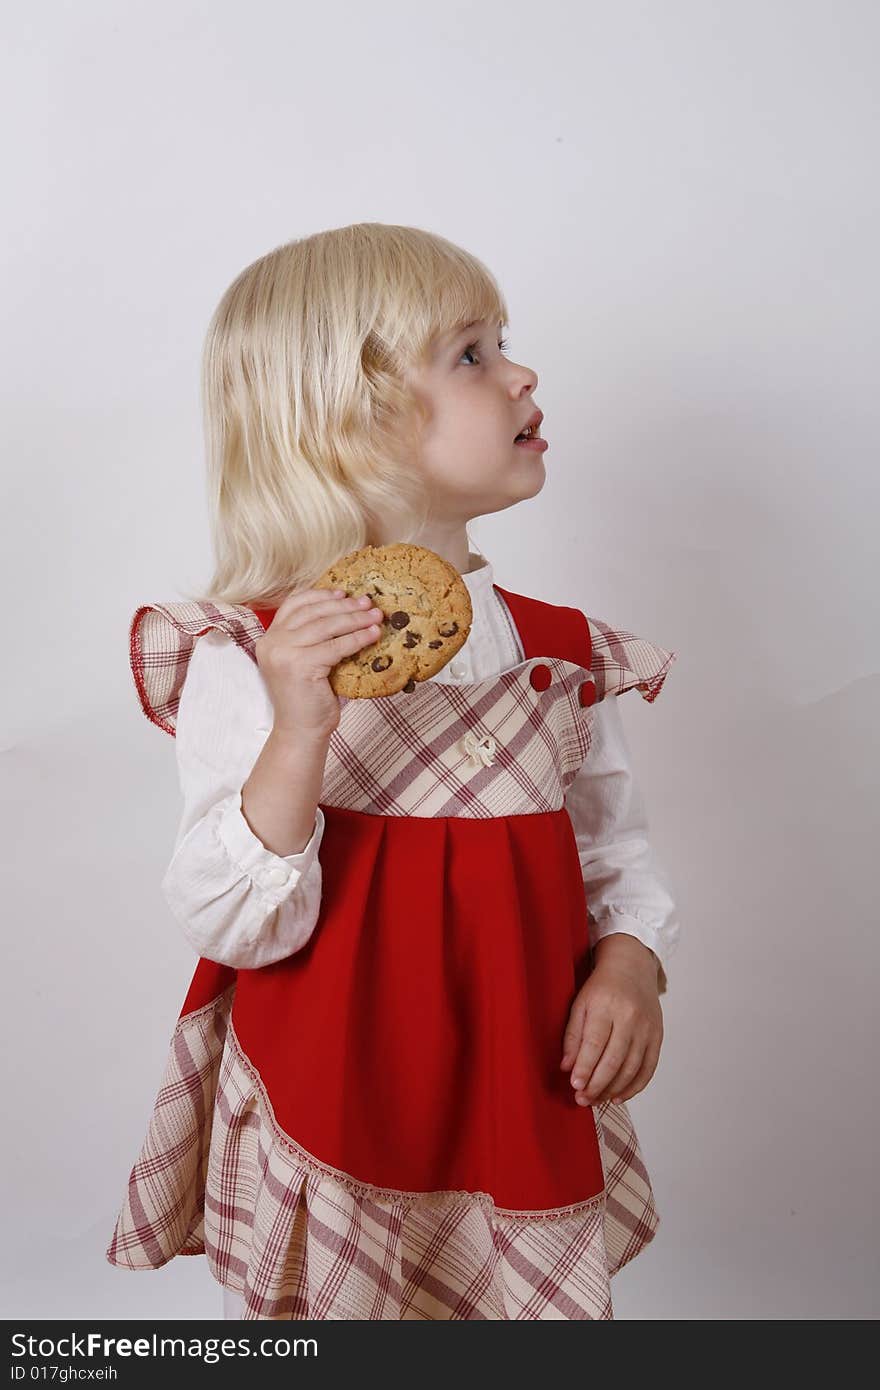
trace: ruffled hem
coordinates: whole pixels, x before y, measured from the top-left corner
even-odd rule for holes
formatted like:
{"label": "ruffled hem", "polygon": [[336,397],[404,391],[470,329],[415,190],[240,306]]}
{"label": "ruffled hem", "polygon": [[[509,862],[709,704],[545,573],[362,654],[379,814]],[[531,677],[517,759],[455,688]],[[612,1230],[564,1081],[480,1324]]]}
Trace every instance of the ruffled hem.
{"label": "ruffled hem", "polygon": [[209,1004],[181,1018],[173,1036],[165,1075],[106,1257],[112,1265],[130,1269],[159,1268],[178,1254],[205,1254],[214,1279],[244,1296],[244,1319],[612,1319],[610,1278],[651,1240],[660,1221],[626,1106],[609,1102],[594,1109],[607,1182],[604,1193],[572,1206],[534,1213],[497,1208],[489,1193],[466,1191],[421,1193],[379,1188],[323,1164],[279,1128],[258,1073],[242,1051],[230,1019],[234,984]]}

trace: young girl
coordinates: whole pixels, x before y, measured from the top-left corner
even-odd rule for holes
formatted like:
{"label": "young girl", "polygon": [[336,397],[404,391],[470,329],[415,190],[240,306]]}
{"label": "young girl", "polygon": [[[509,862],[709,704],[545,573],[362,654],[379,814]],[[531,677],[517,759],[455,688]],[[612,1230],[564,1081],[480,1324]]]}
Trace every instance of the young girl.
{"label": "young girl", "polygon": [[[616,697],[633,688],[653,702],[676,654],[585,614],[502,588],[466,533],[469,520],[536,496],[545,482],[544,449],[536,400],[536,373],[506,355],[507,305],[485,265],[444,239],[413,228],[367,222],[282,245],[244,270],[225,293],[208,329],[202,387],[217,568],[207,595],[139,607],[131,622],[130,657],[143,712],[175,739],[185,809],[162,890],[199,959],[173,1035],[167,1069],[106,1257],[121,1269],[159,1268],[177,1254],[205,1254],[228,1316],[249,1319],[611,1319],[610,1277],[652,1239],[660,1219],[625,1101],[646,1087],[658,1064],[667,963],[679,933],[668,883],[648,844],[644,805],[630,767]],[[375,642],[383,616],[367,598],[314,587],[325,569],[355,549],[401,541],[428,546],[460,570],[473,604],[472,632],[453,660],[413,690],[371,700],[336,697],[327,678],[335,662]]]}

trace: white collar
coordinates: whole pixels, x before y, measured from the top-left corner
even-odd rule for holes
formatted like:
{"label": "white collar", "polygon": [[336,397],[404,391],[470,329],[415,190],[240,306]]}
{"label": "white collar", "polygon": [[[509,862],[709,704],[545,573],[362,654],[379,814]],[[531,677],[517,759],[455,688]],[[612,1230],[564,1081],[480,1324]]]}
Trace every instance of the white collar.
{"label": "white collar", "polygon": [[469,551],[469,561],[472,566],[478,566],[461,573],[472,600],[485,600],[493,596],[493,565],[481,554]]}

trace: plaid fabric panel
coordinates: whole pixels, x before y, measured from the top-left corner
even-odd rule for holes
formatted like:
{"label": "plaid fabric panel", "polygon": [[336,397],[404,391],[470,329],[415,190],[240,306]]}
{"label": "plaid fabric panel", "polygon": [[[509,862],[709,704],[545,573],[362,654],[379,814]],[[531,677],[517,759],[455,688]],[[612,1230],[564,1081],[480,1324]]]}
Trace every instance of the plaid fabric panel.
{"label": "plaid fabric panel", "polygon": [[106,1258],[113,1264],[131,1269],[160,1267],[175,1255],[204,1253],[203,1211],[209,1149],[218,1091],[219,1075],[235,984],[211,1003],[179,1020],[173,1034],[165,1073],[150,1119],[148,1132],[129,1179],[127,1193]]}
{"label": "plaid fabric panel", "polygon": [[[423,681],[409,694],[402,692],[375,700],[345,700],[337,730],[330,738],[321,802],[371,814],[420,817],[459,816],[483,818],[557,810],[563,805],[564,791],[590,751],[593,708],[579,703],[579,687],[587,685],[591,701],[595,682],[591,672],[573,663],[550,657],[529,660],[483,681],[451,685]],[[531,684],[536,670],[539,686]],[[540,689],[540,677],[550,683]]]}
{"label": "plaid fabric panel", "polygon": [[[226,632],[255,662],[254,645],[265,629],[250,607],[194,601],[142,605],[134,612],[129,631],[129,659],[143,714],[166,732],[175,735],[178,704],[189,660],[196,638],[212,628]],[[615,629],[600,620],[588,619],[592,645],[591,674],[596,686],[596,704],[608,695],[621,694],[635,687],[649,703],[655,700],[677,655],[622,629]],[[572,680],[588,678],[583,667],[560,661],[556,668],[567,668]],[[549,658],[537,657],[505,674],[511,675],[537,664],[552,664]],[[423,696],[427,690],[449,689],[436,682],[421,682],[413,693]],[[371,702],[343,700],[343,704],[382,703],[413,698],[401,695]],[[483,682],[455,687],[463,692],[487,683]],[[585,708],[578,705],[579,720]]]}
{"label": "plaid fabric panel", "polygon": [[[370,700],[343,699],[339,726],[331,737],[320,800],[325,804],[375,814],[421,817],[458,815],[478,818],[559,810],[566,790],[589,753],[595,702],[636,687],[648,701],[656,699],[674,655],[636,637],[591,620],[591,669],[554,657],[530,658],[489,679],[453,685],[431,681],[418,683],[413,691]],[[254,659],[254,644],[264,628],[249,608],[196,603],[141,606],[132,621],[130,636],[131,665],[142,708],[166,732],[176,732],[176,715],[188,661],[197,637],[212,627],[224,631]]]}
{"label": "plaid fabric panel", "polygon": [[178,1021],[145,1143],[130,1176],[127,1195],[106,1255],[110,1264],[131,1269],[158,1268],[177,1254],[205,1253],[214,1278],[245,1297],[245,1319],[611,1319],[610,1277],[651,1240],[658,1224],[650,1187],[626,1106],[608,1103],[595,1109],[606,1174],[606,1193],[571,1207],[538,1213],[518,1213],[496,1208],[489,1194],[466,1192],[416,1193],[379,1189],[323,1164],[279,1129],[259,1076],[241,1050],[230,1020],[234,985],[212,1003]]}

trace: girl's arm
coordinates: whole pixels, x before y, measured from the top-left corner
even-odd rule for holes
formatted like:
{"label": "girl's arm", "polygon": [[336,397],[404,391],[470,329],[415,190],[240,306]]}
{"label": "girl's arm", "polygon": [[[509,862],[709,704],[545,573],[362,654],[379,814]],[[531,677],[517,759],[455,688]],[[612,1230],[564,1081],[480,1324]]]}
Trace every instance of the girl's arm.
{"label": "girl's arm", "polygon": [[591,945],[614,933],[627,933],[637,938],[658,957],[658,992],[667,992],[666,966],[679,938],[679,923],[667,873],[650,845],[648,821],[643,797],[633,771],[618,704],[619,696],[609,696],[596,705],[592,744],[588,757],[566,792],[565,801],[575,831],[588,907],[591,914]]}
{"label": "girl's arm", "polygon": [[199,637],[191,655],[177,713],[176,746],[179,779],[184,805],[172,858],[161,884],[171,912],[200,956],[238,968],[256,968],[287,957],[309,941],[320,912],[322,883],[319,851],[325,820],[317,803],[323,771],[323,756],[317,748],[308,752],[271,738],[272,707],[258,668],[230,637],[214,629]]}

